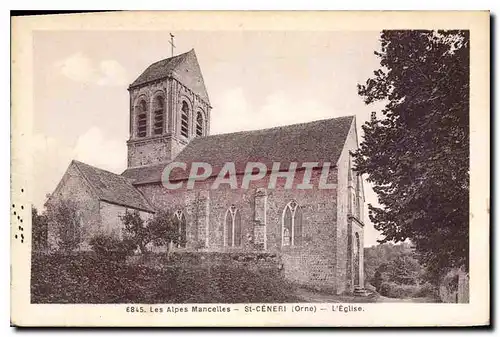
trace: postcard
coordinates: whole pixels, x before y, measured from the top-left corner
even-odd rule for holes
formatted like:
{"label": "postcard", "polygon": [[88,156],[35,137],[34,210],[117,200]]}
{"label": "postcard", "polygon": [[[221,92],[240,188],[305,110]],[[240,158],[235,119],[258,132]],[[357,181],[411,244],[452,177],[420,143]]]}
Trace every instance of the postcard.
{"label": "postcard", "polygon": [[489,214],[490,181],[489,12],[313,12],[178,12],[158,11],[12,17],[11,204],[11,324],[15,326],[218,326],[341,326],[480,326],[490,325]]}

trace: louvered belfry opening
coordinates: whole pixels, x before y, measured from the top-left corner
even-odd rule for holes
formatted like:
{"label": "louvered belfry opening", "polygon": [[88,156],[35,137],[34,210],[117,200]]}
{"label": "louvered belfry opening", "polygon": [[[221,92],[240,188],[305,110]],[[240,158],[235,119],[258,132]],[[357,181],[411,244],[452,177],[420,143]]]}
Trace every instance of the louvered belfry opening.
{"label": "louvered belfry opening", "polygon": [[141,138],[147,136],[147,107],[146,103],[143,99],[139,104],[138,106],[137,121],[137,136]]}
{"label": "louvered belfry opening", "polygon": [[199,110],[197,114],[196,127],[196,136],[199,137],[203,136],[203,117],[201,112]]}
{"label": "louvered belfry opening", "polygon": [[[201,71],[194,49],[187,52],[160,60],[149,65],[128,87],[130,108],[129,123],[129,138],[127,142],[127,168],[138,168],[172,161],[195,137],[205,137],[209,135],[210,125],[210,102]],[[202,115],[198,118],[198,112]]]}
{"label": "louvered belfry opening", "polygon": [[159,135],[163,134],[164,130],[164,123],[165,109],[164,98],[161,96],[159,96],[155,98],[154,114],[154,118],[153,131],[154,135]]}
{"label": "louvered belfry opening", "polygon": [[189,134],[189,108],[188,104],[184,101],[182,103],[182,107],[181,112],[182,110],[181,119],[181,135],[187,138],[188,138]]}

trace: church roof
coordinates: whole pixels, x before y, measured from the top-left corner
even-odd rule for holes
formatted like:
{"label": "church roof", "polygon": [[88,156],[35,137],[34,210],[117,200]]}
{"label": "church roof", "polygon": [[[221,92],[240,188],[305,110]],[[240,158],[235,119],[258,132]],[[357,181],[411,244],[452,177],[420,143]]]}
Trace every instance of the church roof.
{"label": "church roof", "polygon": [[125,177],[92,166],[75,160],[71,163],[76,166],[78,170],[89,184],[98,199],[112,203],[144,211],[154,212],[154,208],[150,205],[146,199]]}
{"label": "church roof", "polygon": [[129,88],[136,87],[149,82],[169,77],[173,77],[185,85],[209,104],[208,94],[206,90],[201,72],[194,49],[192,49],[185,53],[161,60],[152,64],[131,84]]}
{"label": "church roof", "polygon": [[[189,170],[191,162],[203,162],[211,164],[215,176],[226,162],[235,162],[237,173],[243,173],[247,162],[264,162],[270,170],[273,162],[281,162],[281,168],[288,168],[289,162],[297,162],[299,168],[303,162],[317,162],[321,165],[326,162],[336,165],[345,143],[346,138],[355,116],[346,116],[337,118],[271,128],[267,129],[215,135],[193,139],[173,161],[186,163]],[[126,169],[122,175],[133,180],[133,184],[141,184],[161,182],[162,171],[166,164],[158,164],[150,166]],[[181,170],[173,170],[170,179],[186,179],[188,173]]]}

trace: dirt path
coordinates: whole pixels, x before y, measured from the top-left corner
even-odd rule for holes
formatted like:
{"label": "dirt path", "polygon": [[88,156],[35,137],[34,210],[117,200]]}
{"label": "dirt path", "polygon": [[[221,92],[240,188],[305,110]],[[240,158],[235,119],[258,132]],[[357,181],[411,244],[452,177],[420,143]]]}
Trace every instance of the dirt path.
{"label": "dirt path", "polygon": [[412,303],[426,303],[435,302],[435,300],[428,298],[391,298],[385,297],[374,293],[369,295],[365,297],[361,296],[339,295],[329,294],[325,293],[317,292],[308,289],[298,288],[296,294],[306,302],[313,303],[366,303],[389,302]]}
{"label": "dirt path", "polygon": [[357,303],[366,303],[377,302],[374,296],[360,297],[362,296],[337,295],[319,292],[313,291],[308,289],[298,288],[296,294],[306,302],[315,303],[344,303],[348,302]]}

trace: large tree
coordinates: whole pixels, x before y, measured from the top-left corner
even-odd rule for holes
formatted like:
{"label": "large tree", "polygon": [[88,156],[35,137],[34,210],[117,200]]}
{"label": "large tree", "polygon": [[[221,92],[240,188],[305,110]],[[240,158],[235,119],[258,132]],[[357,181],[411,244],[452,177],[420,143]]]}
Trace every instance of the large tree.
{"label": "large tree", "polygon": [[468,230],[469,218],[469,31],[445,31],[393,30],[382,32],[380,37],[381,49],[374,53],[380,58],[380,68],[374,71],[374,76],[358,87],[359,94],[368,105],[378,101],[385,105],[381,111],[372,114],[372,119],[363,125],[364,137],[359,150],[355,154],[356,169],[360,173],[366,173],[378,196],[379,208],[369,204],[369,215],[376,228],[384,235],[382,242],[411,240],[415,246],[426,266],[437,274],[449,267],[468,266],[469,234]]}

